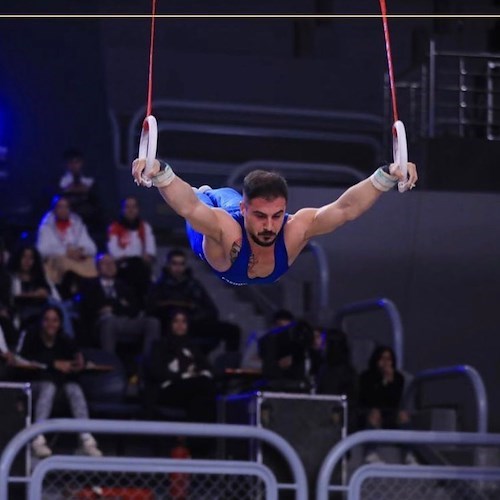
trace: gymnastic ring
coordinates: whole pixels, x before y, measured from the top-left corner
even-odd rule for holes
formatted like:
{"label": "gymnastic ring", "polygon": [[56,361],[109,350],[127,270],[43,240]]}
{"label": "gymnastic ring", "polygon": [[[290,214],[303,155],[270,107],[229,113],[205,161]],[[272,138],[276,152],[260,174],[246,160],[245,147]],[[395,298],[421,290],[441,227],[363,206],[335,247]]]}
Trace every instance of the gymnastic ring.
{"label": "gymnastic ring", "polygon": [[399,168],[405,180],[398,183],[398,189],[401,194],[409,189],[408,180],[408,173],[407,168],[408,156],[407,141],[405,127],[402,121],[399,120],[394,123],[393,128],[393,161]]}
{"label": "gymnastic ring", "polygon": [[138,159],[146,159],[146,166],[144,172],[141,176],[143,184],[147,187],[152,187],[152,182],[150,178],[146,176],[152,171],[157,152],[158,128],[156,118],[152,115],[150,115],[145,118],[143,122],[140,140]]}

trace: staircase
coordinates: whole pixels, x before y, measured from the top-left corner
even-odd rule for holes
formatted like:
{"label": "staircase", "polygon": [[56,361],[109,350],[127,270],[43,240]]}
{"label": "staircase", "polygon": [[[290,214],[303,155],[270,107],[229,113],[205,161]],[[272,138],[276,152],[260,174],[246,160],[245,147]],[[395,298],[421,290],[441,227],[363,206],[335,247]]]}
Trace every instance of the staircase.
{"label": "staircase", "polygon": [[221,320],[237,324],[241,330],[241,344],[240,349],[243,349],[250,334],[256,331],[264,331],[267,327],[267,323],[265,317],[257,312],[254,305],[249,301],[244,300],[236,292],[237,288],[226,284],[217,277],[209,268],[205,263],[193,256],[189,256],[189,263],[194,275],[203,285],[219,309],[219,314]]}

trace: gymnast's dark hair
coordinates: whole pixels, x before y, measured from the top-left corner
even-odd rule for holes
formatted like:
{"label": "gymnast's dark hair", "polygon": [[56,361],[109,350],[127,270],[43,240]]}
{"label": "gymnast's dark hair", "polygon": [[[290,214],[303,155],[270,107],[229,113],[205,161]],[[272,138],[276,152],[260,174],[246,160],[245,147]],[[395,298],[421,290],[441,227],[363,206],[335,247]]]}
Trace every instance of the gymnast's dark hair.
{"label": "gymnast's dark hair", "polygon": [[271,201],[279,197],[282,197],[288,200],[288,188],[287,183],[283,176],[276,172],[260,170],[255,170],[244,176],[243,193],[247,200],[251,200],[258,197]]}

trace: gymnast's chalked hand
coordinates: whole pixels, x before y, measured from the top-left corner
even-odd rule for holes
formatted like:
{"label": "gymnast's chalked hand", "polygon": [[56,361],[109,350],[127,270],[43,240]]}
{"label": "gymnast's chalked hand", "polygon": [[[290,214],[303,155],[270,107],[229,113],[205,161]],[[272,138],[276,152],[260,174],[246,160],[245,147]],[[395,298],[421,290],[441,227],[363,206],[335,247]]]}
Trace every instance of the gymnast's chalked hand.
{"label": "gymnast's chalked hand", "polygon": [[415,164],[407,161],[407,172],[408,178],[405,180],[404,175],[398,165],[391,163],[389,170],[390,174],[398,177],[399,181],[406,182],[408,185],[409,189],[413,189],[416,185],[418,178],[417,170]]}
{"label": "gymnast's chalked hand", "polygon": [[146,185],[144,178],[150,179],[156,175],[160,172],[160,164],[158,160],[155,160],[151,169],[147,174],[145,173],[146,163],[146,159],[135,159],[132,164],[132,174],[134,181],[138,186],[142,185]]}

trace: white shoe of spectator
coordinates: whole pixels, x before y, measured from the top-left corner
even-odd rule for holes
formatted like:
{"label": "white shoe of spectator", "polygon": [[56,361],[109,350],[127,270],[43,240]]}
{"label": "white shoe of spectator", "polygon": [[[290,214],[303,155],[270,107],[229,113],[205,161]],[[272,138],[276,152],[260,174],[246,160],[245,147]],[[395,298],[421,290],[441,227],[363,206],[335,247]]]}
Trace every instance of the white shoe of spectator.
{"label": "white shoe of spectator", "polygon": [[370,464],[381,463],[385,463],[383,459],[379,456],[377,452],[373,451],[372,451],[366,455],[365,458],[365,463]]}
{"label": "white shoe of spectator", "polygon": [[97,446],[97,443],[95,439],[91,436],[84,438],[81,442],[82,446],[82,450],[85,455],[95,457],[100,457],[103,455],[101,451]]}
{"label": "white shoe of spectator", "polygon": [[33,453],[35,457],[41,459],[46,458],[52,455],[52,450],[48,446],[45,438],[43,435],[39,435],[32,441],[31,445]]}
{"label": "white shoe of spectator", "polygon": [[414,454],[410,451],[406,453],[404,461],[405,465],[419,465],[419,463]]}

